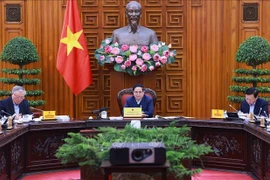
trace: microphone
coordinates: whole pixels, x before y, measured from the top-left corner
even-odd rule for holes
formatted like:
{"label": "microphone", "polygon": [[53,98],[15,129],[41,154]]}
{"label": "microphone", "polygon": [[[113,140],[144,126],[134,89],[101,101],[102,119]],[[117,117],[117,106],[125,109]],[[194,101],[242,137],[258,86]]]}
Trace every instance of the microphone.
{"label": "microphone", "polygon": [[8,120],[8,118],[5,118],[5,120],[3,124],[6,124]]}
{"label": "microphone", "polygon": [[260,116],[262,110],[262,106],[259,111],[258,116]]}
{"label": "microphone", "polygon": [[103,111],[105,111],[109,109],[109,107],[105,107],[103,108],[98,109],[100,110],[96,110],[92,111],[93,114],[97,114]]}
{"label": "microphone", "polygon": [[5,115],[3,118],[4,118],[4,121],[1,126],[2,127],[2,131],[3,130],[7,129],[8,126],[7,121],[8,123],[8,119]]}
{"label": "microphone", "polygon": [[3,110],[1,110],[1,113],[9,116],[13,116],[11,114]]}
{"label": "microphone", "polygon": [[12,115],[8,113],[3,110],[0,111],[3,113],[4,113],[10,117],[5,117],[4,117],[5,119],[4,123],[1,125],[6,125],[9,119],[11,116],[12,122],[13,125],[13,122],[16,116],[16,113]]}
{"label": "microphone", "polygon": [[268,116],[265,110],[264,112],[265,115],[268,119]]}
{"label": "microphone", "polygon": [[228,105],[233,109],[238,112],[239,111],[230,104]]}
{"label": "microphone", "polygon": [[258,114],[257,115],[254,113],[255,122],[256,120],[258,123],[259,120],[258,119],[260,116],[262,109],[262,107],[261,107]]}

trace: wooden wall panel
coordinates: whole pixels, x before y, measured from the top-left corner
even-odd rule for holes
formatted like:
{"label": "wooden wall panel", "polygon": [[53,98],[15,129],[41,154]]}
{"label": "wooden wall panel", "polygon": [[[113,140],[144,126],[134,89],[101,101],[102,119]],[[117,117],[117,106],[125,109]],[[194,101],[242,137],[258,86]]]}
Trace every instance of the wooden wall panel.
{"label": "wooden wall panel", "polygon": [[[60,36],[62,32],[62,28],[66,1],[62,0],[57,1],[51,0],[48,1],[39,1],[39,5],[41,13],[41,18],[39,24],[41,23],[41,33],[38,37],[42,39],[41,40],[42,52],[41,57],[42,57],[41,61],[43,83],[44,96],[43,96],[47,103],[43,108],[47,110],[56,110],[58,114],[68,114],[73,118],[75,113],[74,110],[74,98],[64,80],[60,75],[56,68],[56,59],[60,40]],[[35,7],[33,10],[38,11]]]}
{"label": "wooden wall panel", "polygon": [[[1,7],[1,24],[0,28],[1,34],[1,42],[0,46],[1,52],[7,41],[17,36],[24,36],[25,32],[25,22],[26,18],[24,16],[25,4],[23,0],[13,0],[15,1],[3,0],[5,1],[0,1]],[[7,15],[7,9],[9,6],[10,5],[19,5],[19,6],[21,10],[20,12],[21,20],[16,22],[7,22],[7,18],[6,13]],[[6,63],[0,63],[0,69],[5,68],[17,68],[17,66]],[[1,82],[0,84],[0,88],[4,90],[8,90],[12,88],[12,85],[3,85]],[[12,77],[10,76],[9,76],[0,72],[0,77]]]}
{"label": "wooden wall panel", "polygon": [[[240,42],[239,37],[240,39],[239,31],[240,15],[239,10],[240,12],[240,6],[239,1],[224,1],[224,12],[223,23],[225,24],[223,27],[223,32],[222,39],[224,40],[222,45],[223,51],[222,56],[223,56],[222,60],[223,62],[222,67],[223,65],[223,70],[222,74],[223,80],[223,87],[221,88],[218,87],[222,94],[221,98],[225,98],[222,105],[218,107],[222,109],[226,109],[230,111],[234,111],[228,106],[229,102],[225,101],[227,96],[232,94],[229,89],[229,86],[233,84],[232,77],[234,75],[233,70],[234,69],[238,68],[238,65],[235,60],[235,54]],[[231,104],[236,108],[237,108],[237,104]]]}
{"label": "wooden wall panel", "polygon": [[[40,98],[35,99],[44,99],[47,104],[40,108],[47,110],[56,110],[58,114],[70,114],[73,118],[75,113],[74,108],[74,97],[65,83],[62,77],[61,77],[56,69],[56,59],[60,38],[61,30],[62,32],[63,16],[65,9],[64,4],[67,3],[63,0],[57,0],[59,1],[52,0],[44,1],[40,0],[34,1],[29,0],[15,1],[7,0],[5,1],[1,1],[1,14],[3,18],[1,19],[3,26],[1,26],[2,35],[4,34],[1,45],[1,49],[3,48],[7,41],[14,37],[13,34],[27,37],[34,43],[37,48],[40,58],[39,62],[28,65],[27,67],[42,68],[42,74],[36,77],[41,78],[41,84],[34,87],[25,87],[28,89],[41,89],[44,91],[44,95]],[[5,22],[5,16],[4,12],[6,3],[20,3],[22,6],[22,22],[17,24],[15,23],[10,24]],[[4,86],[1,84],[2,89],[10,90],[12,86]],[[7,67],[11,66],[4,63],[0,63],[0,68]],[[13,36],[6,35],[7,32],[19,32],[16,34],[8,33]],[[1,76],[7,76],[2,74],[1,74]]]}
{"label": "wooden wall panel", "polygon": [[[157,35],[161,41],[172,44],[173,48],[176,49],[178,54],[176,63],[167,66],[157,71],[157,82],[148,75],[140,77],[138,79],[144,79],[144,85],[147,87],[157,87],[159,83],[163,83],[161,89],[157,88],[158,102],[164,102],[159,104],[157,112],[164,115],[169,115],[173,113],[176,115],[182,114],[185,112],[184,108],[186,107],[183,94],[185,86],[184,81],[185,76],[183,72],[185,62],[183,59],[185,58],[184,47],[186,38],[185,35],[185,24],[186,22],[184,18],[185,12],[185,7],[183,1],[175,1],[169,0],[165,1],[159,0],[155,1],[147,0],[142,0],[138,2],[142,4],[143,14],[141,20],[141,24],[156,31]],[[77,117],[87,118],[92,110],[107,106],[111,107],[112,112],[108,111],[111,115],[119,115],[118,108],[116,102],[116,97],[111,100],[115,102],[110,102],[110,91],[115,91],[115,89],[112,90],[110,86],[110,71],[105,67],[98,66],[93,54],[96,48],[99,47],[101,40],[110,36],[115,29],[125,26],[127,22],[125,15],[125,6],[127,2],[119,0],[111,1],[104,0],[102,1],[91,1],[91,9],[84,4],[90,4],[83,0],[82,3],[82,19],[83,27],[85,31],[89,50],[93,73],[99,76],[95,79],[95,83],[99,83],[97,88],[94,91],[91,87],[76,98],[76,113]],[[119,81],[116,82],[118,87],[125,88],[130,87],[136,83],[136,80],[125,74],[121,73],[119,75]],[[98,100],[88,95],[98,95],[99,99]],[[89,106],[89,107],[83,108],[83,106]],[[180,72],[182,76],[178,76]],[[85,100],[89,103],[84,103]]]}
{"label": "wooden wall panel", "polygon": [[[202,0],[139,0],[143,8],[143,13],[141,24],[155,30],[160,41],[172,44],[173,48],[177,50],[176,62],[166,66],[156,71],[156,80],[152,81],[145,77],[145,86],[151,87],[155,86],[157,96],[156,113],[162,115],[183,115],[199,117],[209,117],[211,108],[215,108],[231,110],[228,105],[227,96],[232,94],[228,87],[233,84],[232,79],[234,68],[246,67],[235,62],[235,54],[239,45],[243,40],[252,35],[261,35],[270,41],[270,27],[269,23],[270,17],[270,1],[258,0],[236,0],[224,1]],[[94,57],[94,52],[104,38],[111,36],[114,29],[127,25],[124,13],[128,0],[77,0],[82,23],[87,41],[93,75],[93,84],[77,97],[73,95],[56,69],[56,60],[65,10],[66,0],[1,0],[0,5],[0,24],[0,49],[2,49],[8,40],[18,35],[25,36],[33,41],[37,48],[40,56],[40,61],[28,66],[42,69],[42,74],[38,76],[41,80],[41,84],[36,87],[28,87],[28,89],[41,88],[45,92],[42,98],[48,102],[42,108],[46,110],[56,110],[58,114],[67,114],[75,118],[88,118],[93,110],[102,107],[110,106],[110,80],[110,70],[105,66],[99,67]],[[6,3],[19,3],[22,7],[22,22],[9,24],[5,22],[5,7]],[[258,22],[243,22],[243,3],[258,3]],[[126,74],[118,74],[124,80],[118,84],[122,87],[130,87],[133,81],[129,81]],[[0,68],[9,67],[12,65],[0,63]],[[10,89],[11,87],[0,84],[1,89]],[[261,65],[263,68],[270,69],[270,64]],[[0,72],[1,77],[7,76]]]}
{"label": "wooden wall panel", "polygon": [[200,3],[200,6],[194,6],[195,1],[192,1],[187,11],[190,11],[188,22],[188,47],[189,49],[187,61],[188,65],[187,75],[190,82],[188,89],[189,96],[187,100],[189,105],[187,114],[192,116],[205,117],[209,117],[211,108],[218,108],[222,109],[226,101],[226,97],[223,92],[224,89],[229,88],[224,86],[225,77],[223,75],[225,65],[223,57],[223,46],[224,38],[223,40],[224,26],[224,9],[223,9],[225,1],[213,1],[207,0]]}

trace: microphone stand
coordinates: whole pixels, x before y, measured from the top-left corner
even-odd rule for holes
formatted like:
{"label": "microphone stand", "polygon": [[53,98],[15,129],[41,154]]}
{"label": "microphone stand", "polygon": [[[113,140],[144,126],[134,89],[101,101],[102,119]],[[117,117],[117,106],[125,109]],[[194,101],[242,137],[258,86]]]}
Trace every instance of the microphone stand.
{"label": "microphone stand", "polygon": [[266,111],[264,111],[264,113],[266,117],[267,118],[268,118],[268,114],[267,116]]}
{"label": "microphone stand", "polygon": [[260,108],[258,115],[256,115],[254,114],[255,123],[257,123],[261,121],[257,118],[260,118],[260,116],[262,108]]}
{"label": "microphone stand", "polygon": [[109,109],[108,107],[103,107],[105,108],[100,108],[99,110],[95,110],[91,112],[96,115],[96,119],[98,119],[98,120],[102,119],[100,113],[103,111],[105,111]]}
{"label": "microphone stand", "polygon": [[8,118],[4,116],[5,117],[3,117],[0,119],[4,118],[4,123],[1,125],[2,129],[2,130],[6,130],[8,126],[7,122],[8,120]]}
{"label": "microphone stand", "polygon": [[96,119],[99,120],[101,119],[100,115],[100,111],[99,110],[95,110],[91,112],[96,115]]}
{"label": "microphone stand", "polygon": [[258,116],[260,116],[262,109],[261,107],[258,114]]}

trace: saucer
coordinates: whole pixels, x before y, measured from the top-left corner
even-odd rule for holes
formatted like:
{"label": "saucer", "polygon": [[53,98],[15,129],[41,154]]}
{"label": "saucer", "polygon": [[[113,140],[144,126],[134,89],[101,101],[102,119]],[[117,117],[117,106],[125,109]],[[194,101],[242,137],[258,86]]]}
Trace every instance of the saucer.
{"label": "saucer", "polygon": [[123,120],[123,117],[121,116],[117,116],[119,117],[109,117],[110,120]]}
{"label": "saucer", "polygon": [[33,121],[37,122],[41,122],[43,120],[40,118],[34,118]]}
{"label": "saucer", "polygon": [[31,122],[30,121],[30,119],[21,119],[23,123]]}
{"label": "saucer", "polygon": [[22,119],[18,119],[20,120],[15,120],[15,123],[22,124],[23,123]]}

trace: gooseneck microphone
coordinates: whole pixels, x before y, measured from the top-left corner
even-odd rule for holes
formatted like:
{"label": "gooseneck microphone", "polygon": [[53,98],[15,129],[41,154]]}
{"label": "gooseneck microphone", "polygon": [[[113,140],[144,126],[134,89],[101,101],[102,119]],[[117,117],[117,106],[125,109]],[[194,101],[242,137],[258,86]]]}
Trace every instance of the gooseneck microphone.
{"label": "gooseneck microphone", "polygon": [[238,112],[239,111],[230,104],[228,105],[233,109]]}
{"label": "gooseneck microphone", "polygon": [[2,125],[2,129],[3,127],[6,128],[7,127],[7,123],[9,118],[11,117],[12,119],[12,125],[13,125],[15,117],[16,117],[16,113],[12,115],[9,113],[3,110],[1,110],[1,114],[4,114],[10,117],[5,117],[4,116],[5,120]]}
{"label": "gooseneck microphone", "polygon": [[3,124],[7,124],[8,118],[5,118],[5,120]]}
{"label": "gooseneck microphone", "polygon": [[109,107],[105,107],[103,108],[98,109],[100,110],[96,110],[92,111],[93,114],[97,114],[103,111],[105,111],[109,109]]}
{"label": "gooseneck microphone", "polygon": [[260,116],[262,110],[262,106],[259,111],[258,116]]}
{"label": "gooseneck microphone", "polygon": [[268,116],[265,110],[264,112],[265,115],[268,119]]}
{"label": "gooseneck microphone", "polygon": [[1,113],[9,116],[13,116],[11,114],[3,110],[1,110]]}

